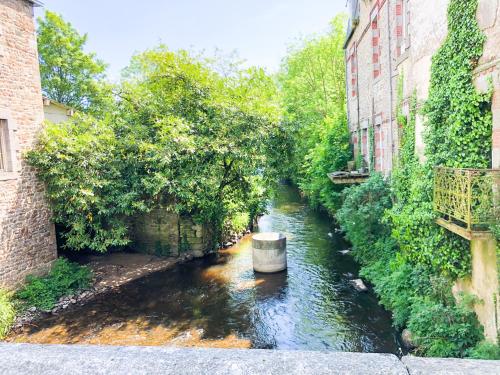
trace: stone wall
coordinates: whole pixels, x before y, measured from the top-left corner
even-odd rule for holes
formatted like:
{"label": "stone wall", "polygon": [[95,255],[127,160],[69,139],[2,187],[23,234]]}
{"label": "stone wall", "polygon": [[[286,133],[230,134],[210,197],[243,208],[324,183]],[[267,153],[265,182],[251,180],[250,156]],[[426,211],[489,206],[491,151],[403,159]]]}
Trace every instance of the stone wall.
{"label": "stone wall", "polygon": [[[375,124],[375,134],[380,134],[375,145],[377,169],[387,174],[392,170],[393,158],[398,154],[399,132],[395,119],[396,113],[398,80],[403,76],[403,111],[408,112],[408,100],[415,91],[419,105],[427,99],[430,82],[431,62],[432,57],[442,44],[447,35],[447,8],[450,0],[359,0],[360,17],[359,23],[346,44],[348,114],[352,140],[357,153],[358,125],[364,133],[364,129]],[[494,86],[493,113],[493,167],[500,168],[500,49],[500,0],[479,0],[477,16],[479,25],[487,37],[482,58],[476,72],[476,85],[481,92],[488,88],[488,82],[491,78]],[[423,160],[424,148],[423,137],[424,119],[417,115],[416,132],[416,151]],[[398,32],[403,33],[407,40],[401,48],[398,39]],[[403,24],[397,13],[400,6],[406,15]],[[363,145],[362,151],[367,161],[369,152],[367,145]],[[376,21],[377,31],[373,31],[372,21]],[[376,67],[380,73],[375,77],[373,73]],[[370,17],[375,12],[378,16]],[[373,62],[378,59],[378,66]]]}
{"label": "stone wall", "polygon": [[474,308],[480,322],[483,326],[486,339],[493,342],[497,342],[500,331],[499,319],[500,317],[500,303],[499,284],[497,260],[497,245],[494,237],[490,234],[481,234],[472,238],[471,243],[472,267],[471,276],[457,281],[454,286],[453,291],[457,298],[461,298],[459,292],[465,292],[477,296],[480,301],[475,304]]}
{"label": "stone wall", "polygon": [[0,287],[13,287],[24,280],[26,274],[43,272],[48,269],[56,257],[55,231],[51,219],[51,212],[45,199],[44,187],[36,178],[34,170],[25,163],[22,155],[32,147],[43,124],[43,112],[40,79],[32,4],[24,0],[0,0],[0,118],[3,122],[4,138],[8,155],[8,161],[5,170],[0,172]]}
{"label": "stone wall", "polygon": [[213,240],[208,226],[194,223],[192,219],[188,217],[182,217],[174,212],[167,206],[154,209],[149,213],[138,216],[133,220],[133,249],[140,252],[162,256],[178,256],[184,253],[190,253],[197,257],[201,257],[207,252],[213,249]]}

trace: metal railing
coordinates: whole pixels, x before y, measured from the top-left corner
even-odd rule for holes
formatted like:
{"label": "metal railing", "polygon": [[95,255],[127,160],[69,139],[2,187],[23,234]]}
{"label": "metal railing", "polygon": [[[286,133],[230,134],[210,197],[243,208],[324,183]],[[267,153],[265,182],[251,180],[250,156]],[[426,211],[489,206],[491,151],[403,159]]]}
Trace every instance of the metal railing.
{"label": "metal railing", "polygon": [[491,170],[485,169],[464,169],[441,167],[436,167],[434,179],[434,210],[442,214],[447,221],[457,221],[464,225],[469,231],[480,230],[494,220],[495,214],[498,210],[500,193],[500,169]]}

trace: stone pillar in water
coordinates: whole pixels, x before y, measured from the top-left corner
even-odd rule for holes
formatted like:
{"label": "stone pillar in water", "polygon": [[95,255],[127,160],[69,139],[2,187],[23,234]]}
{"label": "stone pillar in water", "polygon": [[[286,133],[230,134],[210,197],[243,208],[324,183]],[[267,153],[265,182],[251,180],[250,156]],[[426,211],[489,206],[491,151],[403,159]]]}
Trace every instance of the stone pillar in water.
{"label": "stone pillar in water", "polygon": [[280,233],[269,232],[271,233],[261,233],[255,234],[252,238],[253,266],[255,271],[265,273],[271,273],[283,271],[287,268],[286,247],[286,237]]}

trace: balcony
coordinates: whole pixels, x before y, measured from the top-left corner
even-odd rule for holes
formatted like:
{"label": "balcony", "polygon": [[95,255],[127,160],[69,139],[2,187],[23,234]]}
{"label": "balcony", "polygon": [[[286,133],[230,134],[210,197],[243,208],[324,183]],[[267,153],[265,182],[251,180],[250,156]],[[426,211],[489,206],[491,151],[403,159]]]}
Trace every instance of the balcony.
{"label": "balcony", "polygon": [[495,220],[495,213],[499,208],[500,186],[500,170],[472,169],[462,169],[438,167],[435,169],[434,190],[434,208],[440,215],[436,222],[445,228],[469,240],[476,236],[480,236],[488,233],[488,224]]}
{"label": "balcony", "polygon": [[327,175],[334,184],[345,185],[359,184],[365,182],[369,177],[368,170],[364,164],[359,170],[355,170],[355,161],[349,161],[346,170],[329,173]]}

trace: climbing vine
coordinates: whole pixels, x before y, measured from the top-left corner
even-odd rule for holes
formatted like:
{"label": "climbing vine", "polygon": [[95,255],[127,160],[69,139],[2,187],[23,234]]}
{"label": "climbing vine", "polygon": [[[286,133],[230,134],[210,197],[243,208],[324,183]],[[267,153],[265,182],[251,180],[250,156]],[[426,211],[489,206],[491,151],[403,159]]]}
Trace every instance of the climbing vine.
{"label": "climbing vine", "polygon": [[[410,115],[403,125],[402,145],[399,166],[393,177],[393,183],[396,199],[396,203],[390,213],[393,226],[393,235],[397,240],[403,252],[411,262],[423,265],[438,273],[444,274],[452,278],[465,275],[470,272],[470,254],[467,241],[447,231],[435,224],[436,215],[433,210],[432,197],[434,175],[433,168],[438,165],[453,167],[486,168],[491,164],[490,154],[492,121],[490,100],[491,93],[482,94],[477,92],[473,84],[473,72],[481,56],[485,38],[477,24],[476,18],[477,0],[451,0],[448,10],[448,35],[444,43],[433,57],[431,71],[431,81],[428,101],[424,102],[422,114],[426,116],[425,149],[426,162],[421,164],[415,154],[415,126],[417,110],[417,103],[414,96],[410,102]],[[401,110],[397,118],[402,118]]]}
{"label": "climbing vine", "polygon": [[375,137],[374,126],[373,124],[368,127],[369,151],[369,167],[371,173],[375,170]]}
{"label": "climbing vine", "polygon": [[355,161],[356,163],[356,168],[360,170],[363,166],[362,144],[362,135],[361,126],[358,122],[357,137],[357,153]]}
{"label": "climbing vine", "polygon": [[477,67],[479,60],[482,55],[485,36],[477,24],[476,15],[478,0],[451,0],[448,10],[448,35],[443,45],[433,57],[429,97],[424,106],[423,111],[427,118],[427,130],[425,134],[426,150],[427,159],[431,165],[441,165],[460,168],[487,168],[491,166],[491,134],[492,130],[491,91],[484,93],[477,93],[473,83],[473,70]]}

